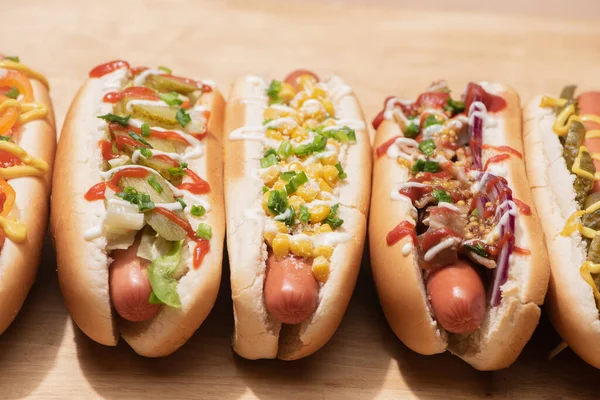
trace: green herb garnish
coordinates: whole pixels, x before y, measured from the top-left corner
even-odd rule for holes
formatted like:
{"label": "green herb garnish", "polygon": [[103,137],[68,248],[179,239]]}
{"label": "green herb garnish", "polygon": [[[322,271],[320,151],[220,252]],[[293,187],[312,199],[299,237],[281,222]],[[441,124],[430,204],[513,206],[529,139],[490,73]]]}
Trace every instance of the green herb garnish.
{"label": "green herb garnish", "polygon": [[200,217],[204,216],[206,212],[206,209],[201,205],[193,205],[190,211],[193,216]]}
{"label": "green herb garnish", "polygon": [[189,114],[182,108],[178,108],[176,115],[176,119],[181,126],[184,127],[191,122],[191,118]]}
{"label": "green herb garnish", "polygon": [[429,139],[421,142],[418,147],[421,152],[426,155],[429,156],[433,155],[434,152],[436,147],[434,142],[433,139]]}
{"label": "green herb garnish", "polygon": [[184,102],[179,97],[178,93],[174,92],[169,92],[171,93],[167,93],[159,94],[160,99],[166,103],[170,106],[178,106],[182,104]]}
{"label": "green herb garnish", "polygon": [[12,87],[5,95],[10,98],[13,99],[17,99],[20,93],[18,89],[16,87]]}
{"label": "green herb garnish", "polygon": [[453,202],[451,196],[444,190],[440,189],[437,189],[433,190],[433,196],[435,200],[439,203],[444,202],[448,203],[452,203]]}
{"label": "green herb garnish", "polygon": [[287,208],[288,204],[286,192],[282,190],[271,190],[269,193],[267,203],[267,207],[274,215],[278,215],[284,213]]}
{"label": "green herb garnish", "polygon": [[425,160],[419,159],[413,164],[412,169],[413,172],[430,172],[434,173],[439,171],[439,162],[435,161]]}
{"label": "green herb garnish", "polygon": [[268,97],[269,97],[269,104],[278,104],[283,102],[279,94],[282,89],[282,82],[277,80],[272,80],[266,92]]}
{"label": "green herb garnish", "polygon": [[329,214],[323,222],[325,224],[329,224],[332,229],[336,229],[341,226],[344,222],[341,218],[337,217],[338,207],[339,209],[339,204],[336,204],[331,207]]}
{"label": "green herb garnish", "polygon": [[121,117],[117,115],[110,113],[100,116],[97,117],[108,122],[113,122],[118,124],[122,126],[128,126],[129,119],[131,118],[131,114],[124,117]]}
{"label": "green herb garnish", "polygon": [[201,222],[198,226],[196,230],[196,236],[203,239],[210,240],[212,237],[212,227],[208,224]]}

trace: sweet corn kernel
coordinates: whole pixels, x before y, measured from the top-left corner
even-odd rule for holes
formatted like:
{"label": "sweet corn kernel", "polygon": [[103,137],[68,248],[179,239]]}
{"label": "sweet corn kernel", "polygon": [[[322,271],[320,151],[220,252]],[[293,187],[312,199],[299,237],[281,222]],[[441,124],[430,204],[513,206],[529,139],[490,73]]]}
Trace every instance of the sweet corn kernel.
{"label": "sweet corn kernel", "polygon": [[275,238],[276,234],[273,232],[269,232],[265,231],[263,234],[263,237],[268,246],[272,246],[273,239]]}
{"label": "sweet corn kernel", "polygon": [[326,91],[319,87],[315,87],[312,92],[311,94],[311,98],[314,99],[321,100],[326,98],[328,96],[327,95]]}
{"label": "sweet corn kernel", "polygon": [[278,180],[280,173],[278,168],[274,166],[272,166],[262,175],[262,179],[264,183],[267,187],[272,187],[273,184]]}
{"label": "sweet corn kernel", "polygon": [[311,185],[307,184],[303,184],[297,189],[296,194],[302,198],[305,202],[310,202],[316,199],[317,195],[318,195],[319,191]]}
{"label": "sweet corn kernel", "polygon": [[267,131],[265,135],[268,139],[269,138],[280,141],[284,140],[284,136],[278,131],[274,129],[267,129]]}
{"label": "sweet corn kernel", "polygon": [[267,206],[268,199],[269,195],[269,192],[265,192],[263,195],[262,206],[263,209],[267,215],[270,215],[270,212]]}
{"label": "sweet corn kernel", "polygon": [[303,90],[307,90],[305,91],[310,92],[314,90],[315,85],[317,82],[313,76],[308,74],[301,76],[297,78],[298,86]]}
{"label": "sweet corn kernel", "polygon": [[285,182],[281,181],[283,180],[279,180],[275,182],[272,187],[273,190],[281,190],[285,188]]}
{"label": "sweet corn kernel", "polygon": [[333,189],[331,187],[326,181],[321,178],[319,180],[319,184],[320,190],[325,192],[332,193],[333,193]]}
{"label": "sweet corn kernel", "polygon": [[280,233],[288,233],[288,229],[287,225],[283,222],[279,221],[275,221],[275,225],[277,226],[277,231]]}
{"label": "sweet corn kernel", "polygon": [[289,163],[288,168],[290,171],[298,172],[303,171],[305,167],[304,166],[301,162],[297,161],[292,161],[294,162]]}
{"label": "sweet corn kernel", "polygon": [[290,249],[290,241],[288,235],[281,234],[277,234],[272,241],[272,245],[273,253],[278,260],[282,259],[289,253]]}
{"label": "sweet corn kernel", "polygon": [[331,257],[333,252],[333,248],[330,246],[323,246],[323,245],[315,248],[313,255],[316,257],[320,256],[330,260]]}
{"label": "sweet corn kernel", "polygon": [[327,99],[323,99],[322,102],[322,103],[324,106],[325,110],[329,116],[335,116],[335,109],[331,101]]}
{"label": "sweet corn kernel", "polygon": [[328,224],[322,224],[316,229],[316,233],[327,233],[332,232],[332,229],[330,225]]}
{"label": "sweet corn kernel", "polygon": [[327,144],[334,147],[339,154],[340,148],[340,143],[337,141],[333,139],[328,139],[327,142]]}
{"label": "sweet corn kernel", "polygon": [[308,176],[312,179],[317,179],[321,177],[322,165],[319,163],[313,163],[306,166],[305,171]]}
{"label": "sweet corn kernel", "polygon": [[310,213],[310,222],[313,223],[322,222],[328,215],[330,211],[330,207],[326,205],[318,205],[309,209]]}
{"label": "sweet corn kernel", "polygon": [[295,195],[293,195],[289,197],[288,201],[288,205],[293,207],[296,212],[298,212],[301,205],[302,205],[306,202],[300,197]]}
{"label": "sweet corn kernel", "polygon": [[265,119],[269,119],[273,120],[287,116],[288,113],[284,111],[276,109],[270,107],[265,110],[265,111],[263,115]]}
{"label": "sweet corn kernel", "polygon": [[293,86],[288,83],[283,83],[282,89],[281,90],[279,94],[280,98],[285,102],[288,102],[292,100],[296,94],[296,92]]}
{"label": "sweet corn kernel", "polygon": [[332,118],[328,118],[328,119],[324,121],[323,125],[327,126],[326,127],[330,126],[334,126],[336,124],[336,120]]}
{"label": "sweet corn kernel", "polygon": [[336,184],[339,179],[339,172],[335,166],[331,165],[326,165],[325,167],[324,165],[322,172],[323,178],[328,185],[334,187]]}
{"label": "sweet corn kernel", "polygon": [[314,129],[321,124],[316,120],[314,119],[308,119],[307,121],[306,119],[302,125],[302,127],[305,129]]}
{"label": "sweet corn kernel", "polygon": [[309,258],[307,257],[312,257],[313,248],[311,242],[307,240],[302,240],[298,241],[291,241],[290,248],[291,252],[297,256],[304,257]]}
{"label": "sweet corn kernel", "polygon": [[338,158],[337,154],[332,154],[332,155],[321,158],[320,160],[323,165],[330,165],[334,166],[338,162]]}
{"label": "sweet corn kernel", "polygon": [[300,142],[307,139],[308,138],[308,134],[307,130],[301,127],[296,127],[290,132],[290,137],[297,142]]}
{"label": "sweet corn kernel", "polygon": [[300,108],[306,100],[307,100],[311,97],[304,91],[300,91],[294,98],[294,99],[293,103],[297,103],[292,105],[295,107]]}
{"label": "sweet corn kernel", "polygon": [[319,282],[324,283],[327,281],[329,274],[329,261],[325,257],[319,256],[313,260],[312,270],[315,277]]}
{"label": "sweet corn kernel", "polygon": [[411,166],[410,161],[402,157],[398,157],[397,159],[397,163],[400,165],[405,166],[403,167],[410,168]]}

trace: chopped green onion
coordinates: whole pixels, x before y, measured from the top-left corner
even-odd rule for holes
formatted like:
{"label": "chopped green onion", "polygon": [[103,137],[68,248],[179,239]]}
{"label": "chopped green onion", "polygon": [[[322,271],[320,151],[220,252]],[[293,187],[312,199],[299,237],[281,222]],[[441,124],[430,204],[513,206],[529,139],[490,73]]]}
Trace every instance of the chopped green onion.
{"label": "chopped green onion", "polygon": [[266,149],[264,155],[266,157],[272,154],[272,155],[276,155],[277,154],[275,149],[270,147]]}
{"label": "chopped green onion", "polygon": [[159,183],[154,175],[153,175],[148,178],[148,182],[159,194],[163,192],[163,188]]}
{"label": "chopped green onion", "polygon": [[196,236],[203,239],[210,240],[212,237],[212,227],[208,224],[201,222],[198,226],[196,232]]}
{"label": "chopped green onion", "polygon": [[425,129],[429,127],[429,126],[442,124],[443,122],[439,120],[438,119],[435,114],[429,114],[425,120],[423,124],[423,129]]}
{"label": "chopped green onion", "polygon": [[281,180],[282,180],[286,182],[290,181],[296,174],[296,172],[294,171],[285,171],[287,172],[282,172],[280,175]]}
{"label": "chopped green onion", "polygon": [[186,171],[181,167],[171,167],[167,169],[167,172],[171,175],[175,177],[177,177],[186,175]]}
{"label": "chopped green onion", "polygon": [[465,106],[464,102],[460,101],[456,101],[451,98],[448,98],[447,103],[445,107],[445,110],[451,112],[452,114],[456,114],[465,111]]}
{"label": "chopped green onion", "polygon": [[301,205],[299,211],[299,221],[303,223],[308,223],[308,222],[310,218],[310,213],[307,207],[303,205]]}
{"label": "chopped green onion", "polygon": [[160,99],[166,103],[170,106],[178,106],[182,104],[183,102],[179,97],[178,93],[174,92],[169,92],[171,93],[167,93],[159,94]]}
{"label": "chopped green onion", "polygon": [[166,72],[168,74],[172,74],[172,70],[169,68],[165,66],[158,66],[158,68],[156,69]]}
{"label": "chopped green onion", "polygon": [[137,205],[140,211],[143,212],[151,210],[155,208],[155,204],[151,200],[150,195],[143,193],[139,193],[135,188],[131,187],[126,187],[123,192],[116,193],[116,196],[120,197],[124,200],[129,202],[129,203]]}
{"label": "chopped green onion", "polygon": [[100,116],[97,117],[108,122],[114,122],[122,126],[128,126],[129,119],[131,118],[131,114],[124,117],[121,117],[117,115],[110,113]]}
{"label": "chopped green onion", "polygon": [[294,154],[300,156],[305,156],[313,153],[322,151],[325,149],[327,142],[327,138],[321,134],[317,134],[313,139],[314,140],[310,143],[298,146],[292,150]]}
{"label": "chopped green onion", "polygon": [[338,207],[339,209],[339,204],[336,204],[332,206],[328,215],[323,222],[325,224],[329,224],[332,229],[336,229],[341,226],[344,222],[341,218],[337,217]]}
{"label": "chopped green onion", "polygon": [[188,206],[187,205],[182,198],[176,198],[176,200],[180,205],[181,203],[182,209],[184,209]]}
{"label": "chopped green onion", "polygon": [[327,137],[338,141],[342,143],[356,142],[356,134],[354,130],[346,126],[342,126],[337,129],[333,130],[324,131],[325,127],[319,127],[317,132]]}
{"label": "chopped green onion", "polygon": [[269,97],[269,104],[275,104],[282,103],[283,101],[279,95],[279,94],[282,89],[282,82],[277,80],[272,80],[266,92],[268,97]]}
{"label": "chopped green onion", "polygon": [[434,142],[432,139],[428,139],[421,142],[418,147],[421,152],[426,155],[429,156],[433,155],[434,152],[436,147]]}
{"label": "chopped green onion", "polygon": [[176,115],[176,119],[181,126],[184,127],[191,122],[191,118],[189,114],[182,108],[178,108]]}
{"label": "chopped green onion", "polygon": [[340,162],[338,162],[335,166],[338,171],[338,177],[341,179],[345,179],[347,178],[347,174],[345,173],[343,168]]}
{"label": "chopped green onion", "polygon": [[286,225],[291,227],[295,225],[295,211],[293,207],[291,206],[288,207],[289,212],[289,216],[283,220]]}
{"label": "chopped green onion", "polygon": [[193,216],[201,217],[205,215],[206,211],[206,209],[201,205],[193,205],[190,211]]}
{"label": "chopped green onion", "polygon": [[276,156],[272,154],[269,154],[269,155],[260,159],[260,164],[261,168],[267,168],[269,167],[277,164],[278,160]]}
{"label": "chopped green onion", "polygon": [[444,190],[440,189],[437,189],[433,190],[433,196],[435,200],[439,203],[444,202],[448,203],[452,203],[453,202],[451,196]]}
{"label": "chopped green onion", "polygon": [[262,189],[263,194],[269,191],[270,190],[267,186],[263,186]]}
{"label": "chopped green onion", "polygon": [[404,136],[408,138],[412,138],[413,139],[418,136],[419,132],[419,125],[414,123],[415,122],[411,122],[405,129]]}
{"label": "chopped green onion", "polygon": [[149,137],[151,134],[150,126],[146,123],[143,123],[141,127],[141,130],[142,136],[147,137]]}
{"label": "chopped green onion", "polygon": [[295,174],[289,181],[285,186],[287,194],[290,195],[296,192],[297,189],[303,184],[307,182],[308,182],[308,178],[303,170],[302,172]]}
{"label": "chopped green onion", "polygon": [[13,99],[17,99],[20,93],[18,89],[16,87],[12,87],[5,95],[10,98]]}
{"label": "chopped green onion", "polygon": [[270,190],[267,202],[267,207],[274,215],[278,215],[284,213],[287,208],[288,204],[286,192],[282,190]]}
{"label": "chopped green onion", "polygon": [[430,172],[434,173],[439,171],[439,162],[419,159],[415,163],[412,167],[412,171],[415,172]]}
{"label": "chopped green onion", "polygon": [[269,118],[267,119],[265,119],[262,124],[264,126],[268,124],[269,123],[275,119]]}
{"label": "chopped green onion", "polygon": [[290,155],[292,151],[292,146],[290,142],[291,141],[285,140],[283,141],[282,141],[277,151],[277,155],[278,155],[280,159],[284,160],[288,158]]}
{"label": "chopped green onion", "polygon": [[141,155],[146,158],[151,158],[153,154],[152,151],[146,148],[141,148],[140,151]]}
{"label": "chopped green onion", "polygon": [[472,216],[479,216],[479,211],[478,209],[474,209],[471,213]]}

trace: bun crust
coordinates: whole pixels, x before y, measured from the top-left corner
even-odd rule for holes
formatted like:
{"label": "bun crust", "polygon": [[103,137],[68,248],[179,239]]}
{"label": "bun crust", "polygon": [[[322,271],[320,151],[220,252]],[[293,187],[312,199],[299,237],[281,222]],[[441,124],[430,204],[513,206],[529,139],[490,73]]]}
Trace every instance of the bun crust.
{"label": "bun crust", "polygon": [[4,332],[12,322],[18,313],[36,277],[46,231],[48,218],[48,204],[56,142],[55,121],[52,105],[47,88],[42,83],[35,79],[30,79],[33,89],[35,101],[47,106],[48,114],[45,118],[31,121],[25,124],[13,134],[16,143],[32,156],[48,162],[49,172],[43,177],[23,177],[11,179],[9,182],[16,192],[16,200],[10,213],[27,226],[27,239],[21,243],[16,243],[7,238],[0,254],[0,334]]}
{"label": "bun crust", "polygon": [[[416,251],[413,247],[405,256],[401,249],[412,240],[408,237],[389,247],[386,242],[386,234],[403,220],[411,220],[411,203],[407,200],[395,201],[391,199],[390,194],[395,184],[406,182],[409,177],[408,170],[385,155],[375,160],[369,237],[373,276],[385,315],[397,336],[410,348],[422,354],[440,353],[447,349],[480,370],[492,370],[507,367],[515,361],[537,325],[548,282],[548,275],[546,251],[523,162],[519,157],[513,156],[501,163],[502,173],[509,183],[515,197],[531,207],[532,216],[519,214],[515,234],[515,245],[530,250],[531,255],[511,254],[509,280],[502,286],[502,301],[499,307],[487,308],[483,323],[478,330],[468,335],[447,334],[434,319],[427,297],[422,273],[416,261]],[[502,96],[507,103],[506,108],[496,113],[489,113],[484,125],[483,143],[495,146],[509,146],[522,154],[521,119],[519,98],[515,91],[505,86],[480,82],[484,89],[493,94]],[[375,149],[388,140],[403,133],[395,122],[384,120],[378,128],[375,139]],[[497,152],[490,148],[483,151],[483,163]]]}
{"label": "bun crust", "polygon": [[55,240],[58,264],[59,280],[65,303],[74,321],[90,338],[104,345],[116,345],[120,334],[138,354],[148,357],[157,357],[170,354],[184,344],[198,328],[214,305],[220,284],[224,235],[224,220],[222,178],[222,146],[224,99],[218,90],[203,94],[199,102],[210,110],[209,133],[203,141],[205,154],[202,158],[187,161],[190,168],[210,183],[211,191],[205,196],[212,207],[205,220],[212,228],[211,248],[198,269],[193,268],[191,257],[188,253],[188,272],[179,280],[177,288],[183,306],[179,309],[163,306],[153,318],[142,323],[131,323],[118,317],[112,307],[109,291],[109,265],[111,260],[106,249],[106,238],[102,237],[89,241],[84,238],[84,232],[94,226],[100,224],[106,211],[102,202],[87,202],[83,196],[91,186],[101,181],[100,168],[102,157],[97,143],[104,137],[103,122],[96,117],[110,111],[111,105],[101,101],[106,92],[120,89],[119,71],[100,78],[89,79],[78,92],[67,115],[59,145],[51,215],[52,230]]}
{"label": "bun crust", "polygon": [[550,285],[546,305],[546,309],[555,328],[565,342],[583,359],[595,368],[600,368],[600,320],[592,289],[582,278],[579,269],[587,257],[586,245],[578,231],[569,237],[560,235],[570,215],[578,210],[574,191],[565,189],[573,186],[573,177],[568,170],[562,154],[562,147],[557,136],[552,130],[555,116],[551,109],[540,107],[541,95],[535,97],[525,106],[524,113],[525,149],[528,172],[536,206],[543,217],[542,225],[548,246],[551,272]]}
{"label": "bun crust", "polygon": [[[231,273],[231,284],[235,323],[233,338],[233,349],[241,356],[248,359],[275,358],[290,360],[306,357],[321,348],[331,337],[340,323],[349,301],[358,275],[366,230],[366,214],[368,209],[371,166],[369,137],[365,125],[364,129],[356,130],[357,143],[349,148],[345,170],[349,178],[340,190],[340,205],[338,213],[345,223],[340,230],[351,234],[351,240],[337,245],[330,261],[330,274],[328,280],[320,289],[318,308],[310,319],[301,324],[292,326],[282,325],[270,316],[265,306],[263,292],[267,253],[267,248],[263,240],[264,220],[248,212],[261,205],[263,181],[254,173],[259,167],[258,161],[263,155],[263,146],[259,141],[225,139],[225,190],[227,213],[227,239]],[[225,129],[228,135],[234,130],[243,126],[261,126],[267,102],[265,94],[266,84],[261,78],[246,75],[234,83],[227,107]],[[339,99],[336,109],[339,118],[365,121],[355,95],[349,94]],[[344,83],[336,76],[325,81],[330,88],[338,87]]]}

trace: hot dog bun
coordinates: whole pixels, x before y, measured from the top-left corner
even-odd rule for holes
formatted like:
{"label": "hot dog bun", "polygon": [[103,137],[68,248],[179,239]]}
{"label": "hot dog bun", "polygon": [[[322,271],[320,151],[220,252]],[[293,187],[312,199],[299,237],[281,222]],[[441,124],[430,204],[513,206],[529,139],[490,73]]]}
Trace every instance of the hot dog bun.
{"label": "hot dog bun", "polygon": [[570,215],[578,210],[573,189],[573,177],[568,170],[562,154],[563,149],[558,137],[551,129],[556,117],[552,109],[540,107],[541,95],[533,98],[524,108],[524,143],[528,175],[536,207],[542,217],[542,225],[546,239],[550,261],[551,274],[546,309],[555,328],[566,343],[584,360],[595,367],[600,369],[600,319],[591,286],[582,279],[579,268],[586,259],[587,253],[586,244],[578,232],[568,237],[560,235]]}
{"label": "hot dog bun", "polygon": [[[350,146],[344,167],[348,176],[347,183],[340,188],[339,217],[345,221],[340,230],[351,234],[351,240],[337,245],[331,258],[329,279],[319,290],[319,302],[316,312],[304,323],[296,325],[283,325],[274,320],[267,311],[263,295],[267,254],[267,247],[264,242],[265,218],[255,218],[247,211],[261,206],[263,182],[256,173],[264,150],[260,141],[225,139],[225,187],[227,214],[227,239],[231,273],[231,283],[235,322],[233,338],[233,349],[241,356],[248,359],[275,358],[290,360],[305,357],[320,349],[330,338],[340,323],[349,301],[357,278],[364,242],[369,196],[371,161],[369,138],[365,125],[361,130],[356,130],[357,143]],[[262,78],[247,75],[236,81],[233,86],[227,108],[225,130],[229,134],[235,129],[246,126],[262,126],[264,109],[268,106],[265,92],[267,84]],[[355,97],[338,77],[333,77],[325,81],[330,91],[345,90],[334,105],[338,117],[364,121],[363,115]]]}
{"label": "hot dog bun", "polygon": [[16,193],[16,199],[10,215],[15,217],[27,227],[27,236],[25,241],[21,243],[16,243],[7,238],[0,253],[0,335],[11,324],[19,311],[35,279],[40,259],[48,221],[48,207],[53,164],[56,145],[55,121],[52,104],[47,87],[36,79],[30,78],[35,101],[44,105],[49,112],[45,118],[33,120],[22,125],[13,133],[14,141],[29,154],[48,163],[50,171],[43,177],[23,177],[10,179],[9,183]]}
{"label": "hot dog bun", "polygon": [[[500,306],[491,309],[488,304],[481,327],[471,334],[448,334],[434,319],[432,309],[427,297],[422,271],[419,267],[415,247],[403,254],[403,247],[412,240],[408,236],[390,247],[386,244],[386,235],[400,222],[411,218],[412,206],[409,201],[395,201],[389,196],[395,184],[406,182],[409,178],[408,169],[400,166],[395,160],[384,155],[374,160],[373,184],[369,230],[370,254],[374,279],[385,315],[396,335],[411,349],[422,354],[434,354],[448,350],[480,370],[492,370],[507,367],[515,361],[537,325],[548,282],[547,260],[541,230],[526,176],[523,160],[513,155],[499,165],[516,198],[531,206],[532,215],[517,218],[515,245],[530,250],[532,255],[511,254],[509,279],[502,287],[502,300]],[[519,97],[515,91],[503,85],[481,82],[481,86],[489,93],[502,96],[508,105],[498,113],[489,113],[483,129],[483,143],[498,146],[506,145],[522,153],[521,120]],[[384,120],[378,128],[375,136],[374,149],[396,136],[402,136],[402,131],[394,121]],[[483,162],[496,153],[493,149],[483,150]]]}
{"label": "hot dog bun", "polygon": [[183,257],[187,257],[188,271],[178,282],[177,289],[183,305],[180,309],[162,306],[154,318],[142,323],[130,323],[115,316],[109,292],[109,265],[111,261],[107,251],[105,237],[86,241],[83,233],[95,225],[100,226],[106,211],[102,201],[86,201],[83,196],[90,187],[101,181],[100,168],[102,157],[98,144],[105,134],[102,121],[96,117],[110,112],[112,105],[101,101],[105,93],[121,89],[124,70],[120,69],[100,78],[90,78],[81,88],[73,101],[66,118],[58,147],[56,176],[52,201],[51,226],[56,245],[59,279],[65,303],[74,321],[90,338],[102,344],[115,346],[120,334],[138,354],[153,358],[168,355],[185,343],[206,317],[214,304],[220,283],[224,233],[224,210],[219,206],[223,203],[221,143],[224,105],[224,99],[217,89],[202,95],[200,101],[211,113],[207,138],[203,138],[204,156],[188,161],[189,168],[208,181],[211,189],[206,198],[213,208],[206,215],[206,222],[212,226],[211,248],[198,269],[193,268],[191,251],[183,252]]}

